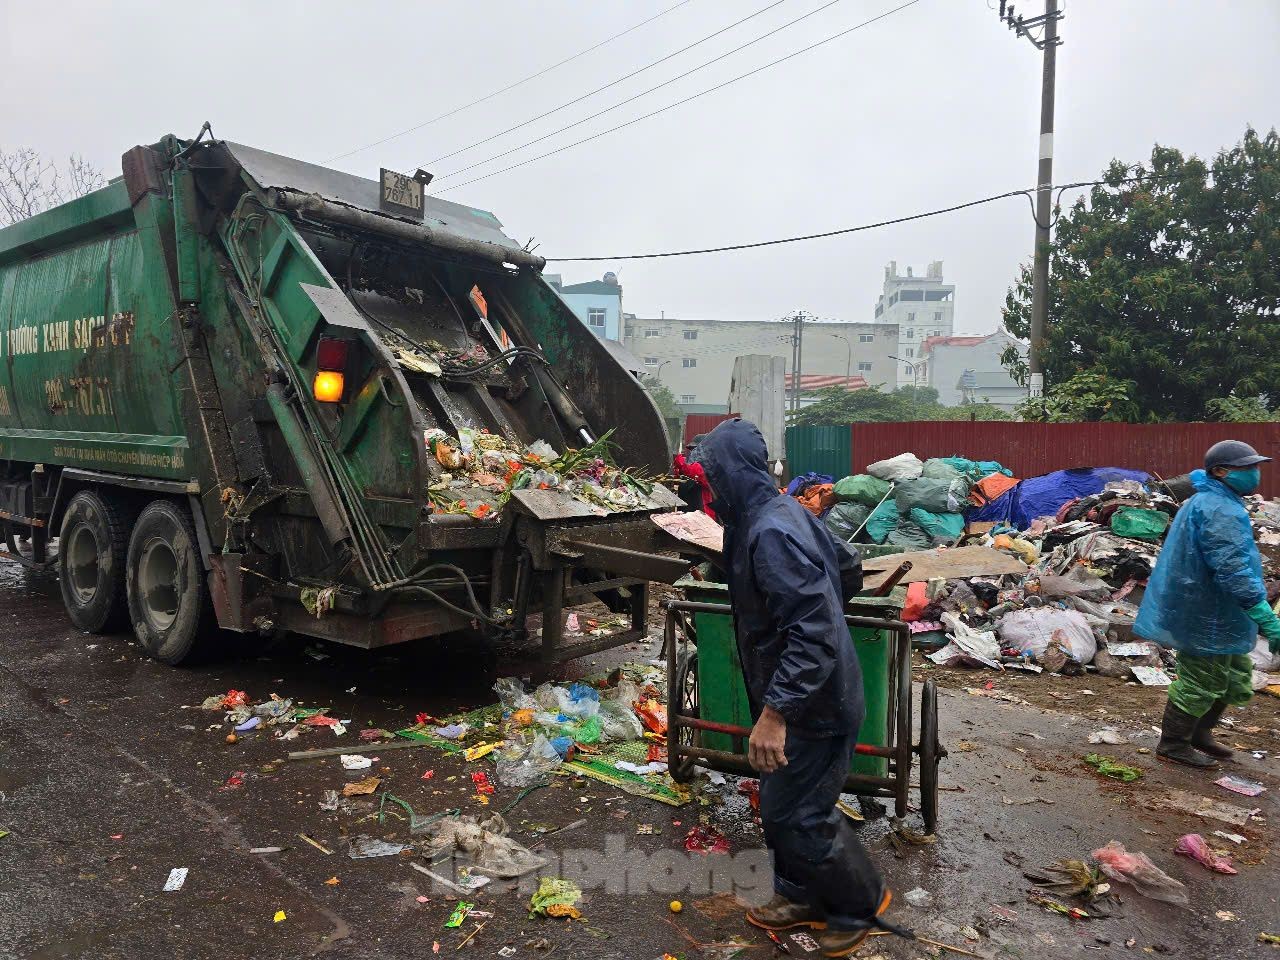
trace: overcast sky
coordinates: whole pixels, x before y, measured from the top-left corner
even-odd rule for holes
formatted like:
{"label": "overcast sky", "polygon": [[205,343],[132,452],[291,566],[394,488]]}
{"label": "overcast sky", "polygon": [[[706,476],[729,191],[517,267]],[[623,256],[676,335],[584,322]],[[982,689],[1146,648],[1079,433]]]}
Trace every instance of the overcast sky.
{"label": "overcast sky", "polygon": [[[773,0],[690,0],[676,10],[513,91],[332,165],[376,178],[378,167],[433,170],[441,196],[494,211],[514,238],[536,237],[546,257],[620,254],[746,242],[883,220],[1034,184],[1042,55],[999,24],[992,0],[925,0],[774,68],[582,146],[452,191],[444,188],[641,115],[894,8],[904,0],[846,0],[649,96],[502,160],[448,180],[444,174],[522,144],[689,69],[829,1],[789,0],[651,70],[521,130],[447,160],[432,161],[593,89],[765,7]],[[0,98],[0,148],[25,145],[58,157],[75,150],[116,176],[122,151],[170,132],[190,137],[207,118],[218,136],[317,162],[397,133],[553,64],[676,4],[677,0],[581,0],[577,2],[415,2],[34,3],[0,0],[3,94]],[[1206,156],[1239,139],[1248,123],[1262,130],[1280,123],[1280,3],[1275,0],[1066,0],[1058,67],[1055,181],[1092,179],[1110,159],[1143,160],[1155,141]],[[850,236],[754,251],[663,260],[549,265],[572,283],[615,269],[624,284],[624,308],[644,316],[769,320],[798,308],[839,320],[870,320],[887,261],[918,267],[938,258],[957,289],[957,330],[988,333],[1018,262],[1030,256],[1033,228],[1026,202],[1018,198],[944,217]],[[1018,12],[1039,14],[1043,0],[1025,0]]]}

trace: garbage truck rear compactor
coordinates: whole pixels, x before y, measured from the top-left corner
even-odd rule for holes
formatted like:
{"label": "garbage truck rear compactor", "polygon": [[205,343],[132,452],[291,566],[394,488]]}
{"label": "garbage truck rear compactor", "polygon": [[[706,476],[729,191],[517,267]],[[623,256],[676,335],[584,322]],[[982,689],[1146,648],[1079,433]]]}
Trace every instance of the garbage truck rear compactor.
{"label": "garbage truck rear compactor", "polygon": [[[424,196],[421,182],[386,172],[376,182],[227,142],[169,138],[124,154],[123,177],[96,191],[0,231],[0,529],[9,557],[30,564],[57,563],[66,609],[77,628],[101,632],[129,620],[150,655],[181,663],[213,625],[239,632],[286,630],[369,648],[463,629],[517,642],[532,632],[526,618],[541,613],[543,655],[559,660],[644,637],[649,581],[675,581],[689,566],[664,546],[649,514],[678,505],[667,490],[637,480],[621,504],[545,481],[506,491],[488,475],[459,467],[448,437],[518,452],[581,449],[608,436],[619,462],[640,476],[664,471],[668,453],[662,418],[644,391],[541,277],[542,261],[505,236],[491,213]],[[612,635],[566,643],[564,610],[598,598],[630,620]]]}

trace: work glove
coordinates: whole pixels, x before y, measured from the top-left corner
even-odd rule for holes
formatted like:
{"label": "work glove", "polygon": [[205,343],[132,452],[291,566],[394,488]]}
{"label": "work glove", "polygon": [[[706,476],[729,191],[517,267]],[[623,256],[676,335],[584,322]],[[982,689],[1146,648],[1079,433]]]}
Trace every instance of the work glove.
{"label": "work glove", "polygon": [[1246,610],[1247,615],[1258,625],[1259,631],[1268,641],[1269,650],[1274,654],[1280,652],[1280,619],[1265,599]]}

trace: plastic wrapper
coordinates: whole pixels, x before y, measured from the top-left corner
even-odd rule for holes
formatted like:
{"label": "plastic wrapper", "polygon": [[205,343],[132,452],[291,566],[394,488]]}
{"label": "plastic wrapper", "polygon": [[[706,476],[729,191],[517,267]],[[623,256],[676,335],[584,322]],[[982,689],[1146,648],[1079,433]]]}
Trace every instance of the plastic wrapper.
{"label": "plastic wrapper", "polygon": [[995,634],[987,631],[977,631],[967,625],[954,613],[947,613],[942,615],[942,621],[951,635],[951,641],[945,646],[927,657],[933,662],[943,666],[965,665],[986,666],[996,669],[1003,669],[1000,659],[1000,647]]}
{"label": "plastic wrapper", "polygon": [[498,696],[499,702],[505,712],[514,713],[521,710],[536,709],[538,704],[534,697],[526,692],[522,682],[512,676],[498,679],[492,688]]}
{"label": "plastic wrapper", "polygon": [[1012,611],[1004,616],[997,625],[997,632],[1004,647],[1041,660],[1051,646],[1058,648],[1070,659],[1081,665],[1092,661],[1097,651],[1097,642],[1093,631],[1084,614],[1074,610],[1064,610],[1054,607],[1036,607]]}
{"label": "plastic wrapper", "polygon": [[496,776],[503,786],[521,788],[529,786],[552,774],[563,762],[560,755],[545,736],[537,734],[530,740],[512,739],[505,742],[496,752]]}
{"label": "plastic wrapper", "polygon": [[912,453],[904,453],[894,457],[868,465],[866,473],[872,476],[891,482],[897,482],[917,479],[922,475],[923,467],[923,462]]}
{"label": "plastic wrapper", "polygon": [[1113,840],[1103,847],[1093,851],[1092,856],[1098,863],[1103,873],[1113,881],[1132,885],[1139,893],[1150,898],[1180,905],[1188,905],[1189,899],[1185,886],[1159,869],[1143,852],[1130,853],[1118,842]]}

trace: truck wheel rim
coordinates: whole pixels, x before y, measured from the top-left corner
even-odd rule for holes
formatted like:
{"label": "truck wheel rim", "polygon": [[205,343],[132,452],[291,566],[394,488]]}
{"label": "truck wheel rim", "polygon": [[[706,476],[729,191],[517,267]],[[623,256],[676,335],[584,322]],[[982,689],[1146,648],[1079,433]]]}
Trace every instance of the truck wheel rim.
{"label": "truck wheel rim", "polygon": [[177,618],[180,592],[178,585],[179,562],[171,546],[157,537],[147,543],[142,554],[138,579],[144,614],[152,627],[159,631],[167,630]]}
{"label": "truck wheel rim", "polygon": [[75,599],[82,606],[91,605],[97,595],[100,570],[98,543],[93,531],[87,525],[81,525],[74,532],[67,550],[67,572]]}

